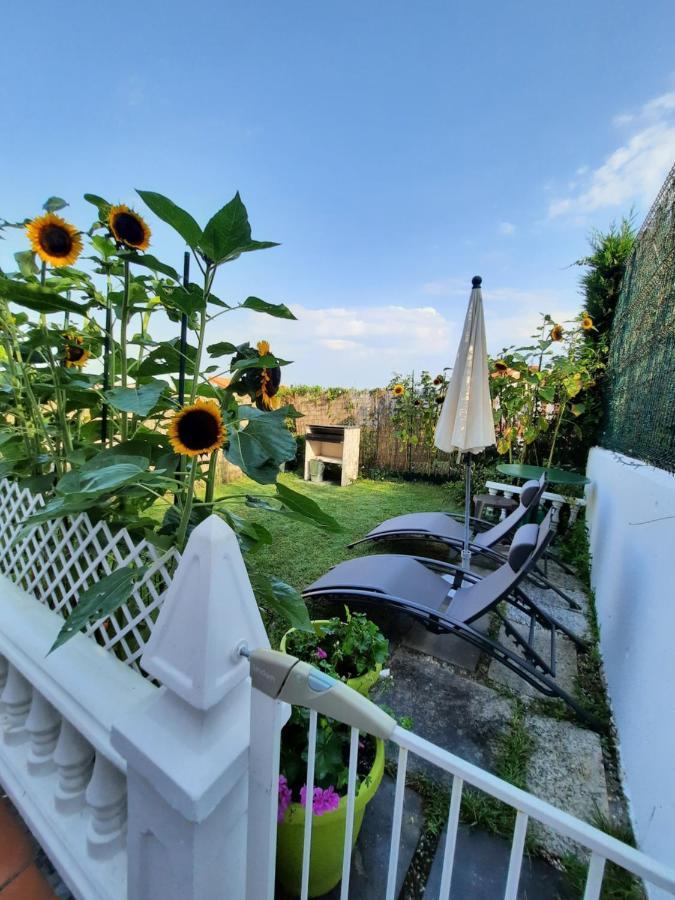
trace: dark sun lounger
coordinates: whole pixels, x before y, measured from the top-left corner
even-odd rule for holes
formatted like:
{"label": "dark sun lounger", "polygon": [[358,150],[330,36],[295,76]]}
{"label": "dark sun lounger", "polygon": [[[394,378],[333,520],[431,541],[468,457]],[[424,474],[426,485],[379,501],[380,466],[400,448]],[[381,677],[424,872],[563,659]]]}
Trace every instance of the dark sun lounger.
{"label": "dark sun lounger", "polygon": [[[379,524],[363,537],[349,545],[350,549],[360,544],[374,541],[419,540],[441,543],[454,550],[461,551],[464,545],[464,517],[458,514],[438,512],[424,512],[401,515],[387,520]],[[521,492],[519,506],[497,524],[490,525],[483,520],[470,517],[475,533],[468,546],[472,554],[480,555],[499,563],[505,562],[506,556],[495,547],[525,522],[529,514],[537,509],[546,485],[545,472],[539,480],[532,480],[525,483]],[[555,591],[571,608],[580,609],[579,604],[559,587],[549,580],[544,573],[533,567],[528,574],[529,579],[539,586]]]}
{"label": "dark sun lounger", "polygon": [[[583,650],[587,644],[528,597],[520,587],[520,583],[542,555],[552,536],[550,511],[542,523],[521,526],[514,537],[505,563],[484,578],[445,562],[419,557],[400,555],[372,555],[341,562],[302,591],[305,598],[342,598],[355,602],[393,607],[419,619],[431,632],[456,634],[506,666],[543,694],[560,698],[585,720],[599,728],[599,724],[576,700],[556,683],[556,632],[563,633]],[[522,655],[473,627],[473,623],[488,612],[496,613],[504,627],[506,634],[519,648]],[[529,627],[519,628],[497,608],[502,601],[529,616]],[[549,631],[550,645],[545,657],[533,646],[536,623]]]}

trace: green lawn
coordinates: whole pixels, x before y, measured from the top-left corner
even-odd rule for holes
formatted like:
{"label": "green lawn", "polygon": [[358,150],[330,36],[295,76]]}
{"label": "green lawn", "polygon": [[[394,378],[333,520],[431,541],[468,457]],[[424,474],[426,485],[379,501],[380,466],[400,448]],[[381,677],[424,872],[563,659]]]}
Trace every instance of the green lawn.
{"label": "green lawn", "polygon": [[[366,546],[350,551],[345,546],[386,518],[410,512],[453,509],[448,486],[414,482],[359,480],[345,488],[330,483],[314,484],[304,481],[292,474],[282,474],[280,480],[294,490],[309,496],[338,521],[344,530],[338,534],[268,512],[248,508],[242,503],[226,504],[232,511],[261,523],[274,535],[274,542],[249,554],[247,561],[251,570],[280,578],[300,590],[338,562],[355,554],[367,552]],[[219,496],[254,494],[273,498],[274,486],[263,487],[248,479],[243,479],[220,488]]]}

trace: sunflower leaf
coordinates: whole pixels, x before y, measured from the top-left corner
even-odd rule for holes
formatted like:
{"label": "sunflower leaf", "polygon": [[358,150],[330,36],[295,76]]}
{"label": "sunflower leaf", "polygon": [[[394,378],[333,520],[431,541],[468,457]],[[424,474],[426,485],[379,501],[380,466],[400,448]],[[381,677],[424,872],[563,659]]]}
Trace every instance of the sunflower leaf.
{"label": "sunflower leaf", "polygon": [[205,308],[205,303],[203,291],[198,285],[191,283],[186,288],[181,285],[170,286],[160,285],[158,288],[158,293],[162,302],[168,307],[172,307],[177,309],[182,313],[189,316],[201,311]]}
{"label": "sunflower leaf", "polygon": [[15,253],[14,257],[19,267],[19,271],[24,278],[29,278],[34,275],[36,275],[39,270],[35,260],[35,253],[31,250],[26,250]]}
{"label": "sunflower leaf", "polygon": [[228,460],[239,467],[254,480],[262,484],[273,484],[277,477],[280,464],[295,457],[296,449],[295,439],[286,426],[284,417],[280,411],[270,412],[261,412],[253,407],[241,406],[238,410],[240,421],[247,421],[246,427],[241,430],[232,429],[229,433],[230,440],[225,454]]}
{"label": "sunflower leaf", "polygon": [[40,313],[49,313],[66,311],[75,313],[84,314],[87,307],[79,304],[56,292],[37,284],[28,284],[0,276],[0,298],[28,308]]}
{"label": "sunflower leaf", "polygon": [[146,417],[156,405],[161,395],[168,386],[165,382],[154,379],[148,383],[129,388],[119,387],[103,392],[110,405],[119,410],[131,413],[140,417]]}
{"label": "sunflower leaf", "polygon": [[55,212],[61,210],[69,205],[65,200],[59,197],[55,196],[51,196],[43,205],[43,209],[48,212]]}
{"label": "sunflower leaf", "polygon": [[290,309],[284,304],[273,304],[253,296],[249,296],[241,305],[242,308],[249,309],[259,312],[268,314],[274,317],[295,320],[296,318]]}
{"label": "sunflower leaf", "polygon": [[[130,368],[130,373],[134,376],[148,376],[177,373],[180,369],[181,352],[178,338],[163,342],[159,346],[150,352],[140,365],[133,364]],[[186,373],[194,374],[194,364],[196,357],[196,348],[187,344],[185,352]]]}
{"label": "sunflower leaf", "polygon": [[209,356],[216,357],[238,353],[238,347],[230,342],[223,341],[208,346],[207,349]]}
{"label": "sunflower leaf", "polygon": [[157,216],[176,230],[191,248],[195,249],[200,243],[202,239],[202,232],[200,227],[193,217],[186,211],[161,194],[149,191],[136,190],[146,204]]}
{"label": "sunflower leaf", "polygon": [[115,255],[117,252],[114,242],[105,236],[103,235],[93,235],[91,238],[91,243],[100,254],[106,260]]}
{"label": "sunflower leaf", "polygon": [[332,532],[341,532],[342,528],[335,518],[324,512],[316,502],[309,497],[293,490],[281,482],[277,482],[276,486],[278,499],[289,509],[304,516],[315,524]]}
{"label": "sunflower leaf", "polygon": [[257,598],[262,605],[282,618],[292,627],[305,632],[314,632],[305,602],[297,590],[291,586],[277,578],[268,576],[258,572],[250,573],[250,579]]}
{"label": "sunflower leaf", "polygon": [[237,371],[252,368],[272,368],[291,364],[291,361],[278,358],[271,354],[249,358],[240,359],[231,364],[231,371]]}
{"label": "sunflower leaf", "polygon": [[217,263],[223,261],[226,257],[251,241],[251,231],[246,208],[237,192],[233,199],[223,206],[209,221],[205,227],[201,243],[201,247],[208,258]]}
{"label": "sunflower leaf", "polygon": [[97,195],[89,193],[85,193],[83,197],[86,201],[95,206],[96,206],[102,219],[106,217],[107,211],[112,206],[109,202]]}
{"label": "sunflower leaf", "polygon": [[127,260],[132,263],[145,267],[168,276],[177,282],[180,282],[180,276],[174,268],[167,264],[162,262],[150,254],[138,254],[131,252],[120,253],[120,257]]}
{"label": "sunflower leaf", "polygon": [[60,647],[88,625],[110,615],[127,601],[133,590],[135,583],[147,573],[149,567],[145,566],[134,568],[127,566],[118,569],[96,582],[81,594],[75,608],[65,622],[48,653]]}

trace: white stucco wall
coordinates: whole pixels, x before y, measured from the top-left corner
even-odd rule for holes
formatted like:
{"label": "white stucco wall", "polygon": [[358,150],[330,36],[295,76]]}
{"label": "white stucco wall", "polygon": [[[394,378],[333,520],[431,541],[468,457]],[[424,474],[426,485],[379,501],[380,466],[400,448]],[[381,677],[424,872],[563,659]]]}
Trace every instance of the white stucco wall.
{"label": "white stucco wall", "polygon": [[[596,595],[601,647],[609,692],[619,736],[621,765],[636,838],[641,849],[665,863],[675,864],[675,475],[607,450],[595,448],[590,453],[587,473],[592,482],[587,489],[587,517],[592,557],[592,581]],[[666,897],[662,891],[650,891],[650,898]]]}

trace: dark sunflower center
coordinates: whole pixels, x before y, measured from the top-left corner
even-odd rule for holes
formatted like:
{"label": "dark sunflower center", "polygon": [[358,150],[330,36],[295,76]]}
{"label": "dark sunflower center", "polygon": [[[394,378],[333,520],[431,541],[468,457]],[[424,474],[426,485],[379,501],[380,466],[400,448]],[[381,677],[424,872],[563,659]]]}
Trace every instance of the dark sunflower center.
{"label": "dark sunflower center", "polygon": [[72,362],[76,362],[83,358],[85,352],[83,348],[78,346],[69,346],[67,349],[67,355],[68,361]]}
{"label": "dark sunflower center", "polygon": [[123,212],[116,215],[114,221],[115,232],[120,240],[130,245],[136,246],[142,244],[145,236],[145,233],[142,225],[138,218],[129,213]]}
{"label": "dark sunflower center", "polygon": [[177,427],[179,439],[184,446],[192,451],[209,449],[219,438],[219,423],[213,414],[203,410],[192,410],[184,415],[180,420]]}
{"label": "dark sunflower center", "polygon": [[73,245],[73,241],[69,232],[65,229],[58,225],[51,224],[43,227],[40,232],[39,241],[43,250],[52,256],[59,257],[66,257],[70,252]]}

